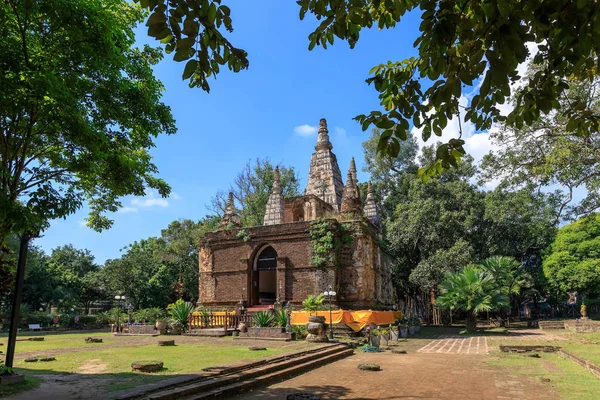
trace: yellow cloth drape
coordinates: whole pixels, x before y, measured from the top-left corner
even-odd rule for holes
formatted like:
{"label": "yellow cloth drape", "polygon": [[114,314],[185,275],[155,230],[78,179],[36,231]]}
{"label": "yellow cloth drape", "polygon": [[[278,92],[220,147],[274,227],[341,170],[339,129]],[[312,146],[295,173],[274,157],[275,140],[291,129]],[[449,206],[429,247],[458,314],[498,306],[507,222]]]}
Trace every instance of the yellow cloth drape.
{"label": "yellow cloth drape", "polygon": [[[356,332],[360,331],[367,325],[371,323],[378,325],[387,325],[392,324],[398,319],[402,318],[402,313],[398,311],[382,311],[362,310],[358,311],[336,310],[331,311],[331,319],[333,324],[337,324],[344,323]],[[308,323],[308,318],[311,314],[304,311],[293,311],[291,315],[291,325],[303,325]],[[312,314],[325,317],[327,323],[329,323],[329,311],[318,311]]]}

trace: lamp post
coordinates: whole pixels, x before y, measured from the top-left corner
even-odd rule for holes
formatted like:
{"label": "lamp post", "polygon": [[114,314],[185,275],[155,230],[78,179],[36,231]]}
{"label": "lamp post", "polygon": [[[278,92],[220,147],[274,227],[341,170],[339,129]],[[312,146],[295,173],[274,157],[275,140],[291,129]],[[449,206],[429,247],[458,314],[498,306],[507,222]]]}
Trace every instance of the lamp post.
{"label": "lamp post", "polygon": [[127,309],[128,307],[128,325],[131,325],[131,312],[133,307],[132,304],[128,304]]}
{"label": "lamp post", "polygon": [[118,295],[114,296],[114,299],[117,300],[117,309],[116,328],[116,333],[119,333],[120,323],[120,304],[121,300],[125,300],[125,296],[123,295]]}
{"label": "lamp post", "polygon": [[328,298],[329,302],[329,312],[330,316],[329,323],[330,328],[329,337],[330,340],[333,340],[333,334],[332,313],[332,299],[335,295],[336,297],[336,292],[332,290],[332,286],[330,285],[329,285],[327,290],[324,292],[324,296]]}

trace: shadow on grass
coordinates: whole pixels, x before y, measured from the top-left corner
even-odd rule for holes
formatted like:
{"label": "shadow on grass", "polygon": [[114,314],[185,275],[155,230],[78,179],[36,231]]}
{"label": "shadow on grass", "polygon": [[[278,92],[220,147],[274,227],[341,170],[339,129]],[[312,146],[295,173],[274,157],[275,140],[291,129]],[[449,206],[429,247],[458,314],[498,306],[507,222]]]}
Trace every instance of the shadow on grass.
{"label": "shadow on grass", "polygon": [[[27,399],[31,398],[50,399],[54,398],[67,399],[71,398],[65,392],[73,393],[73,399],[95,399],[109,397],[111,393],[165,380],[185,376],[193,376],[189,374],[167,374],[170,368],[162,368],[160,372],[154,373],[129,372],[103,373],[75,373],[59,372],[47,369],[30,369],[22,368],[15,368],[15,372],[26,376],[25,383],[6,386],[0,386],[0,398],[3,399],[7,396],[17,395],[18,399]],[[28,393],[22,393],[32,391]]]}

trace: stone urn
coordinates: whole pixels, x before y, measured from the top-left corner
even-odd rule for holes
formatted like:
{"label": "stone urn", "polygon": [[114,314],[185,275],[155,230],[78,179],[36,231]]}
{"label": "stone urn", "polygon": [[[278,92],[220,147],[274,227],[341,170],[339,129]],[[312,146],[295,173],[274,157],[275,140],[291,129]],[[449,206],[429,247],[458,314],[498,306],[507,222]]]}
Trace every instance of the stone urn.
{"label": "stone urn", "polygon": [[328,339],[325,333],[326,332],[325,325],[325,317],[321,316],[309,316],[309,321],[306,327],[308,334],[306,338],[307,342],[328,342]]}
{"label": "stone urn", "polygon": [[155,325],[156,329],[161,333],[159,334],[165,334],[168,326],[168,324],[166,320],[157,320]]}

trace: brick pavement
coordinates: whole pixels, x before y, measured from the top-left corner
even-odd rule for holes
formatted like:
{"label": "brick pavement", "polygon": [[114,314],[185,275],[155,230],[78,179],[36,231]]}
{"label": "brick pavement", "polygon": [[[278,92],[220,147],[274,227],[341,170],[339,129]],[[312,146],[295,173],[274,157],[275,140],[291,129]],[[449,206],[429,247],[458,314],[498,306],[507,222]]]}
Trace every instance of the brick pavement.
{"label": "brick pavement", "polygon": [[[551,388],[540,383],[530,380],[526,375],[513,373],[509,370],[491,367],[487,364],[488,356],[484,355],[476,356],[460,353],[422,353],[394,354],[390,352],[382,353],[358,353],[353,356],[308,372],[288,380],[235,397],[235,400],[285,400],[288,394],[303,392],[310,392],[320,395],[322,399],[350,399],[354,400],[373,399],[419,399],[504,400],[517,399],[554,400],[560,397]],[[382,372],[361,371],[356,368],[360,363],[374,363],[381,366]]]}
{"label": "brick pavement", "polygon": [[457,335],[445,334],[440,336],[417,351],[420,353],[433,353],[456,354],[488,354],[489,350],[486,336],[468,337]]}

